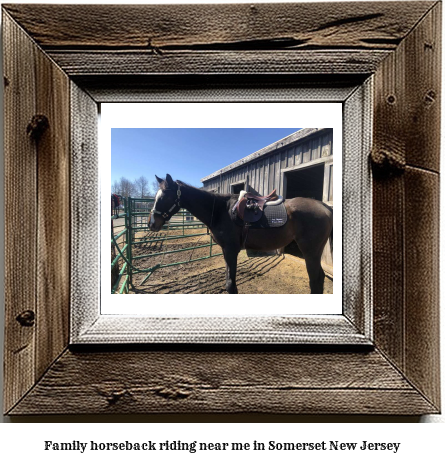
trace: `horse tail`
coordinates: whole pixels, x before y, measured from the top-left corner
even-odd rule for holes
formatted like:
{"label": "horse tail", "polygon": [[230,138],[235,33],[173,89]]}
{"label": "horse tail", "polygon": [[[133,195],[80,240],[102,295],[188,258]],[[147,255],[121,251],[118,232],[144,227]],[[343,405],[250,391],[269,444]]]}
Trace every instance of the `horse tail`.
{"label": "horse tail", "polygon": [[333,257],[333,223],[332,226],[330,236],[330,242],[331,254]]}
{"label": "horse tail", "polygon": [[331,255],[333,255],[333,207],[323,202],[323,204],[332,214],[332,225],[330,235],[330,243]]}

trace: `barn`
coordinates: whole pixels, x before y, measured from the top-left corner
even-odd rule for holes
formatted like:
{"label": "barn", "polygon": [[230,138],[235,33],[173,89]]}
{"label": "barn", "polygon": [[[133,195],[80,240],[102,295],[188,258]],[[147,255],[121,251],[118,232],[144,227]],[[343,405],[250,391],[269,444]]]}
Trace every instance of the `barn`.
{"label": "barn", "polygon": [[[304,128],[261,149],[201,179],[204,189],[220,193],[228,193],[237,194],[243,189],[259,195],[267,195],[274,189],[286,199],[296,197],[308,197],[322,201],[333,207],[333,130],[329,128]],[[327,272],[332,274],[332,248],[330,243],[327,243],[322,259],[322,265]],[[292,245],[285,249],[287,253],[298,255],[299,251],[297,245]]]}

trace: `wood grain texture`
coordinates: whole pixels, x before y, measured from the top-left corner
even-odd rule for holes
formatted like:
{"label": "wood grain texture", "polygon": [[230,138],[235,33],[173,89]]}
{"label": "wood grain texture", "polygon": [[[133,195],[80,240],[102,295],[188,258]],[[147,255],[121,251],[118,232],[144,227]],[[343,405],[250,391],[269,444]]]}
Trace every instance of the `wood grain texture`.
{"label": "wood grain texture", "polygon": [[162,74],[181,74],[185,72],[193,74],[261,74],[265,73],[284,74],[296,73],[301,74],[369,74],[375,72],[379,64],[390,52],[386,50],[351,50],[345,51],[325,50],[321,51],[289,50],[269,51],[265,50],[255,51],[167,51],[160,54],[156,54],[150,51],[124,51],[120,50],[110,51],[92,51],[78,50],[59,51],[55,50],[47,52],[63,70],[73,77],[87,75],[118,75],[122,79],[125,75]]}
{"label": "wood grain texture", "polygon": [[342,168],[344,174],[342,178],[342,199],[343,203],[342,216],[342,251],[343,255],[342,272],[344,281],[342,298],[343,306],[343,313],[361,333],[372,339],[372,236],[371,232],[372,198],[372,185],[367,155],[371,149],[372,139],[371,123],[372,115],[373,80],[370,78],[361,86],[354,91],[343,104],[343,139]]}
{"label": "wood grain texture", "polygon": [[440,131],[441,41],[441,4],[438,3],[391,55],[384,60],[377,73],[376,130],[380,135],[374,147],[374,156],[381,154],[389,155],[391,163],[403,169],[405,163],[438,172],[440,155],[437,136]]}
{"label": "wood grain texture", "polygon": [[181,351],[155,351],[146,352],[66,353],[54,365],[22,403],[10,413],[17,415],[39,413],[53,414],[62,413],[204,413],[365,413],[408,414],[431,412],[436,410],[406,382],[401,374],[390,365],[378,352],[358,353],[353,351],[308,353],[269,352]]}
{"label": "wood grain texture", "polygon": [[373,279],[374,341],[381,350],[388,355],[399,368],[404,369],[404,325],[405,321],[404,306],[404,265],[402,252],[404,236],[403,231],[403,220],[404,184],[402,179],[378,180],[373,180]]}
{"label": "wood grain texture", "polygon": [[406,162],[411,165],[439,172],[440,163],[440,142],[441,90],[441,71],[442,5],[440,1],[405,40],[405,47],[407,59],[406,64],[406,92],[404,96],[407,112],[405,117],[410,129],[407,133],[406,142]]}
{"label": "wood grain texture", "polygon": [[29,318],[21,323],[16,319],[25,312],[36,313],[36,225],[37,217],[36,200],[37,196],[36,171],[37,165],[36,146],[27,134],[27,126],[35,113],[35,70],[33,64],[35,53],[35,47],[26,35],[7,15],[3,15],[4,71],[4,99],[5,109],[4,132],[5,176],[5,359],[4,409],[8,411],[31,388],[35,381],[35,338],[36,328],[33,315],[28,313]]}
{"label": "wood grain texture", "polygon": [[69,110],[70,106],[69,79],[41,50],[37,49],[35,57],[36,75],[36,114],[45,115],[48,121],[48,127],[36,141],[37,155],[37,202],[38,214],[37,237],[37,306],[36,321],[37,329],[36,352],[36,376],[40,377],[52,362],[64,349],[68,343],[69,333],[70,287],[70,213],[69,209],[71,192],[69,179],[70,167],[70,127]]}
{"label": "wood grain texture", "polygon": [[256,101],[261,102],[266,99],[270,101],[295,101],[296,98],[302,101],[311,101],[321,99],[325,101],[342,101],[349,95],[348,89],[363,84],[363,75],[350,74],[346,75],[325,75],[274,74],[236,75],[220,74],[204,75],[200,74],[150,75],[149,79],[144,75],[96,75],[92,76],[84,75],[75,75],[72,80],[97,102],[103,103],[118,102],[148,102],[152,101],[165,102],[181,101],[196,102],[231,102]]}
{"label": "wood grain texture", "polygon": [[325,3],[322,7],[315,3],[274,4],[160,5],[30,5],[10,4],[3,6],[45,50],[60,47],[65,49],[79,47],[88,49],[131,48],[151,50],[157,54],[165,49],[180,48],[215,49],[234,48],[241,50],[268,48],[274,50],[290,47],[299,48],[359,48],[394,49],[416,24],[420,18],[433,6],[434,2],[411,1],[413,2]]}
{"label": "wood grain texture", "polygon": [[[384,61],[376,74],[373,157],[377,155],[386,158],[394,169],[375,171],[373,196],[374,204],[374,331],[376,344],[422,393],[439,406],[438,357],[438,345],[431,341],[437,340],[439,307],[438,302],[438,206],[439,186],[438,182],[440,130],[438,123],[440,102],[435,90],[432,100],[425,103],[425,86],[435,89],[440,87],[438,53],[440,37],[433,34],[440,25],[440,6],[438,3],[391,56]],[[413,169],[411,164],[425,168],[425,171]],[[432,68],[427,71],[423,70],[427,63]]]}
{"label": "wood grain texture", "polygon": [[406,224],[405,241],[405,271],[406,293],[405,342],[405,368],[408,379],[436,405],[440,407],[440,374],[439,345],[431,342],[438,340],[440,327],[439,314],[439,191],[440,183],[438,174],[415,168],[408,167],[405,174],[405,220]]}
{"label": "wood grain texture", "polygon": [[[370,346],[369,334],[362,334],[350,320],[342,315],[312,318],[285,316],[266,316],[238,317],[233,316],[219,317],[196,317],[184,316],[180,318],[163,317],[143,318],[137,316],[122,318],[121,315],[100,314],[100,308],[95,308],[92,304],[96,293],[89,300],[76,298],[79,308],[74,308],[71,329],[71,343],[76,344],[139,344],[143,343],[210,344],[258,344],[267,343],[272,345],[283,344],[345,345]],[[83,274],[88,277],[90,272],[83,270]]]}
{"label": "wood grain texture", "polygon": [[[399,368],[404,369],[404,326],[405,322],[404,303],[404,266],[403,257],[404,245],[403,216],[404,194],[404,180],[399,177],[377,177],[373,181],[373,229],[374,333],[375,341],[379,348],[388,355]],[[404,166],[406,133],[404,122],[406,108],[404,103],[406,78],[405,74],[406,52],[404,41],[381,65],[375,76],[373,136],[373,156],[390,156]]]}
{"label": "wood grain texture", "polygon": [[[361,3],[290,4],[149,6],[117,5],[6,5],[4,17],[6,204],[6,296],[5,411],[11,414],[198,412],[239,413],[361,413],[410,414],[437,413],[440,409],[438,371],[438,148],[440,69],[440,3],[434,2]],[[63,252],[66,242],[66,126],[67,80],[44,54],[62,65],[81,88],[70,94],[91,110],[95,102],[86,98],[85,89],[98,100],[150,99],[157,93],[167,102],[173,91],[193,100],[197,89],[210,89],[210,98],[218,100],[218,86],[232,86],[236,91],[233,98],[242,100],[245,88],[278,87],[287,93],[299,82],[313,87],[322,80],[341,88],[364,80],[363,73],[374,72],[373,152],[390,158],[400,171],[389,176],[377,176],[373,186],[374,282],[374,351],[326,346],[318,349],[272,351],[259,346],[249,352],[243,349],[174,347],[128,351],[119,346],[105,351],[103,347],[67,348],[57,357],[66,344],[66,257],[47,247],[53,237]],[[30,139],[25,129],[37,111],[47,113],[49,128],[39,141]],[[259,179],[267,191],[269,171]],[[54,199],[56,207],[52,218],[47,217]],[[77,155],[89,159],[81,145]],[[233,76],[238,70],[251,76]],[[32,314],[36,312],[38,332]],[[75,106],[68,100],[70,112]]]}
{"label": "wood grain texture", "polygon": [[83,332],[92,325],[100,313],[100,240],[99,227],[100,219],[99,173],[98,138],[98,105],[82,90],[71,81],[70,85],[71,101],[70,116],[71,138],[71,188],[72,200],[70,207],[73,220],[71,224],[71,247],[72,255],[76,258],[71,263],[71,275],[70,302],[71,306],[70,325],[70,342],[77,335]]}

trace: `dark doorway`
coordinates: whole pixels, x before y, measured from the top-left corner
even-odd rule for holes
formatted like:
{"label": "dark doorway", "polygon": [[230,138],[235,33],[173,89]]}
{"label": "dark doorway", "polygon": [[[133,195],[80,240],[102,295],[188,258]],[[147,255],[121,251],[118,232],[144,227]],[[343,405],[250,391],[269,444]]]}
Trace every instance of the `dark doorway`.
{"label": "dark doorway", "polygon": [[244,191],[244,183],[241,183],[233,185],[231,187],[232,194],[239,194],[243,189]]}
{"label": "dark doorway", "polygon": [[287,186],[285,198],[288,199],[296,197],[302,197],[313,198],[322,201],[323,199],[324,164],[325,163],[321,163],[312,167],[293,171],[286,173]]}
{"label": "dark doorway", "polygon": [[[292,171],[286,173],[286,186],[285,198],[290,199],[296,197],[302,197],[313,198],[322,201],[323,197],[324,169],[324,162],[311,167]],[[295,242],[293,242],[286,247],[285,248],[285,253],[303,258],[302,254]]]}

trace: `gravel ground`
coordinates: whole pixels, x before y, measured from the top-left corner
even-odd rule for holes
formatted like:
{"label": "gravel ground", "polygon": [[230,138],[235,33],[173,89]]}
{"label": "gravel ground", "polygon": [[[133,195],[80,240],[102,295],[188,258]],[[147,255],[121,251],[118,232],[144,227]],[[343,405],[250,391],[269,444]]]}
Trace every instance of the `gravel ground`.
{"label": "gravel ground", "polygon": [[[309,282],[305,266],[304,260],[284,255],[257,253],[241,251],[238,258],[237,278],[238,292],[244,294],[299,294],[310,293]],[[141,284],[147,273],[135,274],[133,280],[135,287],[134,293],[181,293],[214,294],[225,293],[225,263],[222,255],[208,259],[157,269],[144,284]],[[141,244],[134,248],[133,257],[157,252],[162,254],[154,257],[134,260],[134,266],[140,269],[146,269],[161,263],[166,264],[181,262],[185,262],[209,255],[209,246],[198,249],[171,253],[167,253],[175,250],[208,244],[211,236],[205,235],[166,241],[156,240],[171,235],[178,235],[180,231],[164,231],[160,233],[139,233],[139,240],[154,240],[155,242]],[[331,294],[333,285],[332,280],[326,278],[324,293]],[[201,234],[206,232],[206,228],[186,230],[188,234]],[[219,246],[213,244],[212,255],[222,253]]]}

